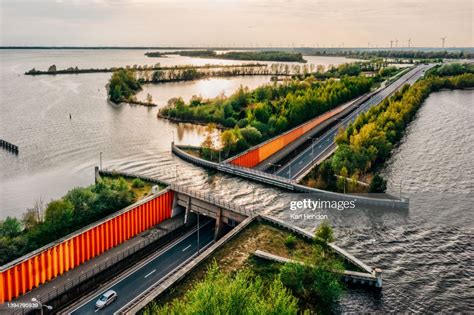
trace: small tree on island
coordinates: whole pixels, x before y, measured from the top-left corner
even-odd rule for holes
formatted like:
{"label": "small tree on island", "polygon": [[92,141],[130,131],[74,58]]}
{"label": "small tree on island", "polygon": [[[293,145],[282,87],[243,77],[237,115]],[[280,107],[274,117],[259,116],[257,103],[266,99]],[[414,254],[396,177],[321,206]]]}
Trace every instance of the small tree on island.
{"label": "small tree on island", "polygon": [[151,104],[153,99],[152,100],[152,95],[149,93],[147,93],[146,100],[148,104]]}
{"label": "small tree on island", "polygon": [[52,64],[54,65],[52,65],[48,68],[48,72],[56,72],[57,70],[56,65]]}

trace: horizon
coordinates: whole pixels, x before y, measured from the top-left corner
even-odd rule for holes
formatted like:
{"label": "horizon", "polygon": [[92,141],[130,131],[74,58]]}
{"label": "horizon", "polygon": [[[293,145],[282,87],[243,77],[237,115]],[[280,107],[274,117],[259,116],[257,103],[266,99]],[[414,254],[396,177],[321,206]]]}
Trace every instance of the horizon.
{"label": "horizon", "polygon": [[156,49],[160,50],[169,49],[185,49],[194,50],[198,49],[205,50],[273,50],[311,50],[320,51],[324,50],[345,51],[355,50],[374,51],[379,51],[383,50],[388,51],[412,51],[421,50],[444,51],[474,50],[474,46],[444,47],[425,46],[415,47],[356,47],[358,46],[350,47],[318,47],[304,46],[298,47],[278,46],[280,47],[270,46],[267,47],[263,46],[91,46],[73,46],[57,45],[53,46],[33,45],[16,46],[14,45],[8,45],[6,46],[0,46],[0,49],[138,49]]}

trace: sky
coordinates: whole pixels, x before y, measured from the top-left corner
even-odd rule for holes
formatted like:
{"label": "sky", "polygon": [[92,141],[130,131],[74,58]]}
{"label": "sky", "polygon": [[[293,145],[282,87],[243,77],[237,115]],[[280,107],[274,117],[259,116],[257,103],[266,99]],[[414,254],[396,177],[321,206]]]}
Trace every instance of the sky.
{"label": "sky", "polygon": [[0,0],[0,46],[182,46],[309,47],[388,47],[393,39],[393,46],[406,47],[410,38],[412,47],[441,47],[441,37],[446,37],[446,47],[473,47],[473,0],[257,0],[56,0]]}

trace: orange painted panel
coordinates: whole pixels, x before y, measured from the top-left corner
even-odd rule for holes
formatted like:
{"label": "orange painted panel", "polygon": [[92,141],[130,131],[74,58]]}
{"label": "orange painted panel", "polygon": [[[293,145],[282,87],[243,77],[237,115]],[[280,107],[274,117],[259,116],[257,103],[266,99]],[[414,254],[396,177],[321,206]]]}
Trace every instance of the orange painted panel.
{"label": "orange painted panel", "polygon": [[323,114],[293,129],[285,134],[276,137],[270,141],[260,146],[254,148],[230,161],[231,164],[247,167],[254,167],[263,161],[300,137],[304,134],[323,122],[338,114],[347,108],[349,105],[344,105]]}
{"label": "orange painted panel", "polygon": [[28,289],[28,282],[27,284],[28,278],[27,276],[28,262],[26,261],[20,264],[21,268],[21,287],[20,294],[24,294]]}
{"label": "orange painted panel", "polygon": [[[6,299],[6,287],[4,281],[5,283],[4,276],[5,272],[0,272],[0,304],[4,303]],[[8,272],[7,270],[6,272]]]}
{"label": "orange painted panel", "polygon": [[70,260],[70,254],[69,249],[70,245],[68,244],[71,242],[67,241],[64,244],[63,251],[64,249],[64,272],[66,272],[69,270]]}
{"label": "orange painted panel", "polygon": [[107,250],[111,247],[110,242],[110,225],[111,221],[107,221],[105,224],[104,228],[105,242],[105,250]]}
{"label": "orange painted panel", "polygon": [[95,226],[97,227],[93,228],[93,235],[94,243],[95,255],[94,257],[98,256],[100,253],[100,226]]}
{"label": "orange painted panel", "polygon": [[173,200],[173,192],[170,191],[126,212],[74,237],[54,246],[39,254],[15,265],[0,274],[0,301],[9,301],[14,298],[29,291],[34,287],[46,282],[111,248],[136,235],[146,229],[170,217]]}
{"label": "orange painted panel", "polygon": [[106,249],[106,244],[105,229],[106,223],[104,223],[100,225],[100,229],[101,245],[100,252],[103,253]]}
{"label": "orange painted panel", "polygon": [[40,282],[40,277],[39,262],[39,258],[40,257],[36,256],[34,258],[34,263],[33,267],[34,271],[33,273],[34,277],[34,286],[37,287],[39,286]]}
{"label": "orange painted panel", "polygon": [[118,240],[117,244],[123,243],[122,242],[123,238],[123,233],[124,233],[123,229],[124,225],[123,221],[124,221],[123,215],[122,214],[119,218],[118,224],[119,230],[118,236]]}
{"label": "orange painted panel", "polygon": [[42,283],[46,282],[46,270],[47,272],[46,263],[46,252],[44,252],[40,254],[39,262],[40,274],[40,283]]}
{"label": "orange painted panel", "polygon": [[33,265],[34,263],[33,258],[31,258],[27,260],[27,264],[28,270],[27,275],[28,273],[28,290],[31,290],[34,286],[34,282]]}
{"label": "orange painted panel", "polygon": [[13,270],[9,269],[5,271],[6,280],[5,287],[5,299],[6,301],[10,301],[11,300],[13,296],[12,283],[12,275],[11,277],[12,271]]}
{"label": "orange painted panel", "polygon": [[57,276],[59,272],[58,254],[59,249],[58,246],[55,246],[52,250],[52,271],[53,278]]}
{"label": "orange painted panel", "polygon": [[53,277],[53,266],[52,268],[53,262],[52,263],[53,250],[55,249],[48,249],[47,254],[47,269],[46,271],[47,281],[51,280]]}
{"label": "orange painted panel", "polygon": [[13,293],[15,297],[19,296],[20,292],[20,278],[21,274],[19,266],[18,265],[14,267],[13,268]]}

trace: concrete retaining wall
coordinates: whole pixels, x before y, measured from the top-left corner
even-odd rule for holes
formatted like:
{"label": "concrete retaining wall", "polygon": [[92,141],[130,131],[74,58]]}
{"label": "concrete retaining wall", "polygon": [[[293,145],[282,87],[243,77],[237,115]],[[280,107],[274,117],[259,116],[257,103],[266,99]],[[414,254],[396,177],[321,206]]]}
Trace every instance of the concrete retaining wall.
{"label": "concrete retaining wall", "polygon": [[179,147],[172,144],[172,152],[184,160],[203,167],[242,177],[259,182],[298,192],[307,193],[320,194],[322,198],[330,198],[334,200],[347,201],[355,200],[357,204],[365,206],[376,207],[399,209],[408,209],[409,205],[409,201],[406,197],[400,200],[391,199],[373,198],[355,195],[337,193],[309,187],[298,184],[294,181],[278,176],[243,167],[239,167],[232,165],[221,163],[216,163],[202,159],[187,153]]}

